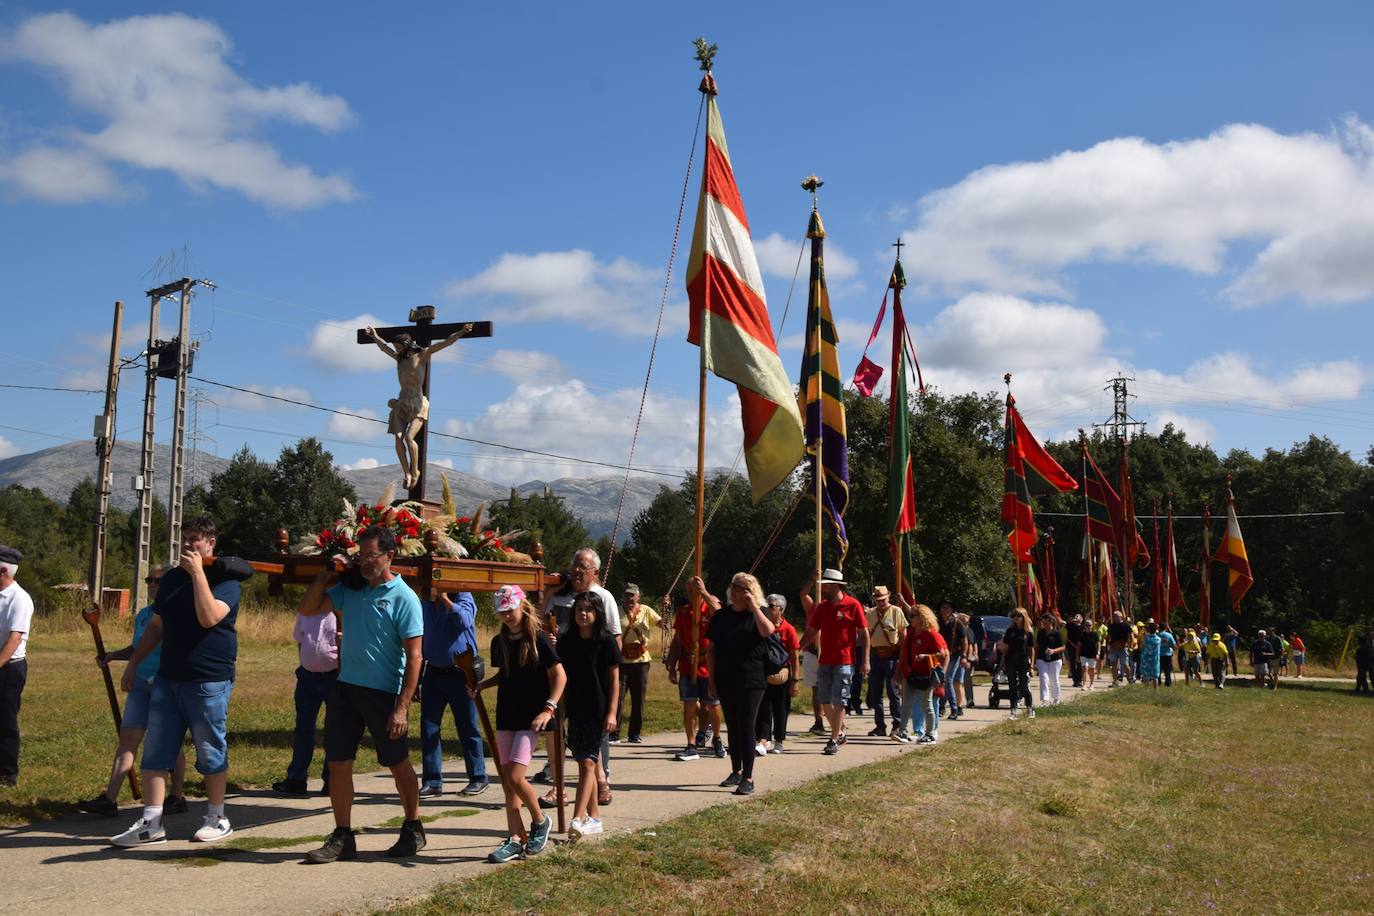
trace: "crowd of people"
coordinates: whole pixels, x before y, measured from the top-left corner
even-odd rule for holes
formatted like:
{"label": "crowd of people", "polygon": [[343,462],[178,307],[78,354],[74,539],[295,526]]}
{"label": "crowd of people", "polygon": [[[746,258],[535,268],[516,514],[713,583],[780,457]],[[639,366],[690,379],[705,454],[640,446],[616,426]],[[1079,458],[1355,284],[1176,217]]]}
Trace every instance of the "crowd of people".
{"label": "crowd of people", "polygon": [[[878,585],[866,606],[850,591],[841,571],[829,568],[799,590],[804,627],[787,621],[788,600],[743,571],[733,576],[722,599],[698,577],[664,615],[642,602],[639,586],[627,584],[619,602],[600,582],[601,559],[591,547],[578,550],[563,585],[536,607],[519,586],[501,586],[493,598],[500,627],[481,658],[475,600],[468,592],[421,598],[391,567],[397,545],[391,531],[377,526],[360,533],[357,554],[340,574],[327,564],[304,592],[293,630],[299,653],[294,699],[296,716],[290,763],[275,792],[305,795],[324,708],[322,793],[329,797],[335,828],[304,860],[315,865],[356,858],[353,767],[363,736],[370,733],[378,765],[390,770],[404,818],[387,856],[407,859],[427,845],[419,801],[445,792],[441,732],[451,714],[465,765],[464,797],[489,789],[486,753],[491,752],[505,799],[508,836],[487,858],[495,864],[539,853],[548,844],[556,789],[541,796],[535,785],[555,782],[552,764],[566,751],[578,770],[569,839],[603,833],[602,809],[611,803],[611,748],[622,740],[641,744],[654,637],[672,635],[662,661],[681,701],[685,745],[672,756],[685,763],[706,754],[730,763],[721,785],[739,796],[754,793],[756,760],[786,752],[789,711],[803,687],[810,690],[813,735],[825,738],[823,754],[836,755],[849,742],[845,719],[869,711],[875,724],[867,736],[936,744],[941,719],[956,720],[974,705],[973,672],[980,666],[994,673],[994,691],[1010,697],[1010,718],[1036,716],[1030,683],[1035,672],[1040,705],[1059,703],[1063,673],[1076,688],[1093,691],[1104,668],[1111,687],[1132,683],[1171,688],[1175,669],[1200,687],[1207,671],[1218,690],[1238,673],[1238,653],[1248,652],[1254,683],[1274,690],[1289,670],[1304,678],[1307,649],[1299,633],[1260,629],[1247,647],[1237,629],[1173,628],[1116,614],[1101,623],[1016,608],[1000,638],[946,601],[935,611]],[[120,848],[166,843],[165,815],[186,811],[184,737],[189,730],[208,801],[193,841],[214,843],[234,832],[224,805],[228,768],[227,719],[237,663],[236,620],[243,581],[253,574],[245,562],[214,555],[214,521],[200,516],[182,526],[180,563],[148,572],[149,605],[136,612],[131,644],[98,657],[99,666],[126,661],[120,684],[126,695],[122,725],[105,791],[79,804],[83,811],[116,817],[118,792],[143,744],[144,805],[136,822],[109,841]],[[0,545],[0,785],[15,785],[19,756],[18,716],[33,603],[15,579],[22,553]],[[1355,653],[1358,692],[1374,692],[1374,634],[1364,634]],[[418,693],[422,768],[417,774],[408,747],[409,710]],[[484,743],[477,710],[494,689],[494,748]],[[543,735],[546,764],[529,775]]]}

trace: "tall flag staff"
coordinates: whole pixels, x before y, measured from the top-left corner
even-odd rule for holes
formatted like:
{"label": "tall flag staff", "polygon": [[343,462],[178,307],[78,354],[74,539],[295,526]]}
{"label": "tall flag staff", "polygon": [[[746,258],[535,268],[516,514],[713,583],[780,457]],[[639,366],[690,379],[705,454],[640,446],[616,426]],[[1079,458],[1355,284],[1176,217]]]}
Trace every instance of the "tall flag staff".
{"label": "tall flag staff", "polygon": [[[1215,561],[1226,564],[1228,571],[1229,610],[1239,613],[1241,599],[1253,584],[1254,580],[1234,506],[1234,499],[1231,486],[1232,478],[1228,474],[1226,499],[1227,517],[1226,532],[1215,556]],[[1230,615],[1228,610],[1227,624],[1230,625]]]}
{"label": "tall flag staff", "polygon": [[1199,571],[1200,576],[1199,623],[1210,630],[1211,576],[1211,568],[1212,556],[1210,542],[1211,520],[1210,505],[1206,505],[1203,510],[1202,521],[1202,544]]}
{"label": "tall flag staff", "polygon": [[1083,472],[1088,529],[1092,537],[1114,547],[1124,569],[1129,565],[1128,556],[1148,555],[1148,550],[1140,533],[1136,526],[1133,513],[1128,517],[1124,501],[1113,488],[1088,451],[1085,436],[1080,429],[1080,444],[1084,465]]}
{"label": "tall flag staff", "polygon": [[[1163,627],[1167,618],[1167,610],[1166,605],[1167,595],[1162,563],[1156,563],[1153,568],[1151,580],[1151,599],[1150,608],[1151,616]],[[1161,557],[1160,545],[1159,507],[1157,496],[1152,501],[1152,525],[1154,552],[1155,557]]]}
{"label": "tall flag staff", "polygon": [[1124,436],[1120,441],[1120,488],[1122,512],[1121,519],[1122,530],[1118,533],[1118,546],[1121,551],[1123,574],[1125,613],[1127,619],[1133,621],[1135,617],[1134,606],[1133,567],[1150,565],[1150,555],[1143,538],[1139,533],[1139,526],[1136,517],[1128,459],[1129,443]]}
{"label": "tall flag staff", "polygon": [[1167,501],[1164,552],[1158,561],[1163,568],[1164,584],[1163,591],[1165,599],[1161,626],[1168,627],[1171,613],[1174,609],[1188,610],[1179,581],[1176,544],[1174,535],[1172,503],[1172,494],[1167,494]]}
{"label": "tall flag staff", "polygon": [[1012,376],[1009,371],[1003,377],[1008,389],[1006,404],[1004,486],[1001,520],[1009,526],[1008,539],[1016,564],[1014,601],[1024,608],[1026,579],[1025,570],[1032,560],[1031,552],[1037,540],[1031,496],[1076,490],[1079,484],[1043,448],[1029,431],[1016,408],[1010,385]]}
{"label": "tall flag staff", "polygon": [[888,286],[892,293],[893,307],[891,358],[892,376],[889,401],[889,460],[888,464],[886,520],[891,546],[894,580],[905,601],[914,603],[910,538],[918,523],[914,497],[914,475],[909,442],[906,351],[907,331],[901,300],[901,292],[906,283],[900,257],[902,242],[900,238],[894,243],[897,253]]}
{"label": "tall flag staff", "polygon": [[816,601],[820,600],[820,577],[823,566],[823,522],[828,519],[837,545],[838,567],[842,568],[848,551],[848,541],[843,519],[848,501],[848,474],[847,433],[837,350],[838,336],[833,322],[824,273],[823,248],[825,233],[818,208],[818,191],[824,182],[813,173],[802,182],[802,188],[811,193],[813,204],[806,237],[812,241],[806,339],[799,383],[799,400],[804,422],[805,449],[812,455],[812,477],[814,486],[816,551],[815,555]]}
{"label": "tall flag staff", "polygon": [[[741,403],[744,455],[755,503],[787,478],[803,456],[802,425],[794,390],[780,359],[766,305],[766,297],[739,189],[736,183],[716,97],[718,90],[712,71],[716,47],[699,38],[695,42],[697,59],[704,74],[698,88],[705,98],[707,117],[703,175],[686,282],[690,306],[688,342],[700,347],[698,434],[694,552],[696,576],[702,576],[704,501],[707,371],[736,384]],[[703,597],[695,594],[693,602],[696,607]]]}

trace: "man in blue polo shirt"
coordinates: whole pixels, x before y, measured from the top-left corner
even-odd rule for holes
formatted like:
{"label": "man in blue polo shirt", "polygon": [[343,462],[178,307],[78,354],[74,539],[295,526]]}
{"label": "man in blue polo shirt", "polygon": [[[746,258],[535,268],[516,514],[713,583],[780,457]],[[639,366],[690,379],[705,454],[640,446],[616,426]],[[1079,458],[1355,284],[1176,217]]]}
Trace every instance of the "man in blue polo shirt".
{"label": "man in blue polo shirt", "polygon": [[340,672],[326,702],[325,747],[330,779],[330,798],[336,827],[322,847],[307,854],[306,862],[320,864],[358,857],[350,820],[354,797],[353,766],[364,729],[372,734],[379,764],[390,768],[405,814],[398,841],[385,852],[391,858],[412,856],[427,844],[419,815],[419,782],[407,752],[408,711],[419,680],[423,627],[421,605],[415,593],[391,569],[397,544],[391,529],[373,525],[357,535],[358,552],[338,583],[326,588],[334,577],[332,567],[324,568],[307,589],[298,610],[304,616],[338,612],[341,621]]}
{"label": "man in blue polo shirt", "polygon": [[476,606],[471,593],[461,592],[454,595],[440,593],[437,601],[423,601],[422,606],[424,622],[423,655],[425,662],[420,705],[423,771],[420,797],[433,797],[442,794],[443,782],[441,732],[445,709],[452,710],[462,749],[468,782],[460,794],[474,797],[487,789],[488,782],[475,702],[468,694],[465,674],[454,665],[453,656],[470,652],[477,655],[475,620]]}

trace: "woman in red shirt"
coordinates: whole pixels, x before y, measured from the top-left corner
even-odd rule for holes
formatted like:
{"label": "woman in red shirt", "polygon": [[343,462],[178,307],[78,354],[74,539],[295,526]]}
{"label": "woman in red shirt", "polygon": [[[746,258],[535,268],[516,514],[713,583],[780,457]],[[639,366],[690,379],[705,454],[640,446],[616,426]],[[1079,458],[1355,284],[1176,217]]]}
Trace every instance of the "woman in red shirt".
{"label": "woman in red shirt", "polygon": [[[903,641],[898,668],[898,675],[902,680],[903,706],[900,727],[894,735],[899,740],[927,744],[934,744],[938,737],[939,718],[935,708],[934,695],[936,671],[942,672],[947,663],[949,654],[947,645],[940,633],[936,614],[927,606],[922,604],[913,607],[909,626]],[[908,733],[904,727],[909,715],[912,722],[912,732]]]}

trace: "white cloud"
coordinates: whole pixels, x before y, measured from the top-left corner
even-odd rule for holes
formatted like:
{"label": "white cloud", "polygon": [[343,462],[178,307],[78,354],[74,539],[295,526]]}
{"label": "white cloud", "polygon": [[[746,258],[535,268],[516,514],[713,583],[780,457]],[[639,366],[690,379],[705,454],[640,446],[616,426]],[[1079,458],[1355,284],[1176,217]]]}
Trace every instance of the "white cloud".
{"label": "white cloud", "polygon": [[1056,303],[1035,303],[1010,295],[974,292],[942,310],[921,335],[919,352],[924,364],[981,370],[996,378],[1002,371],[1053,368],[1081,361],[1086,356],[1097,356],[1107,334],[1101,318],[1093,310]]}
{"label": "white cloud", "polygon": [[[283,409],[296,409],[293,405],[243,392],[220,388],[210,388],[206,390],[210,402],[218,406],[239,411],[263,411]],[[279,398],[283,398],[308,404],[313,403],[313,398],[308,390],[299,386],[264,386],[257,383],[241,386],[253,391]]]}
{"label": "white cloud", "polygon": [[387,436],[385,425],[374,422],[380,418],[376,412],[368,408],[357,408],[341,407],[340,409],[360,416],[348,416],[341,414],[332,414],[326,426],[327,435],[334,438],[357,441],[376,440],[380,442]]}
{"label": "white cloud", "polygon": [[[788,239],[775,232],[764,238],[754,240],[755,251],[760,268],[764,273],[790,280],[797,270],[798,254],[804,250],[801,240]],[[859,262],[828,241],[823,248],[827,282],[852,279],[859,273]],[[809,269],[805,254],[803,256],[799,281],[806,277]]]}
{"label": "white cloud", "polygon": [[1150,427],[1152,432],[1159,433],[1169,424],[1184,433],[1189,441],[1195,443],[1210,443],[1215,436],[1216,430],[1213,424],[1203,419],[1169,410],[1161,410],[1154,413]]}
{"label": "white cloud", "polygon": [[448,458],[439,458],[437,459],[430,459],[427,463],[431,464],[451,470],[454,468],[454,463],[452,459]]}
{"label": "white cloud", "polygon": [[566,377],[568,370],[565,364],[557,357],[552,354],[540,351],[511,349],[497,349],[489,358],[473,360],[474,365],[482,365],[504,375],[517,382],[534,378],[552,381]]}
{"label": "white cloud", "polygon": [[1228,251],[1235,243],[1261,241],[1267,245],[1230,286],[1226,294],[1238,305],[1252,305],[1291,295],[1309,302],[1348,301],[1374,296],[1374,266],[1365,254],[1374,235],[1374,171],[1371,167],[1374,131],[1352,117],[1331,134],[1281,134],[1261,125],[1231,124],[1204,138],[1158,144],[1134,137],[1110,139],[1082,151],[1068,151],[1041,161],[989,166],[921,200],[918,224],[908,233],[907,275],[938,289],[990,288],[1012,293],[1067,296],[1060,270],[1072,264],[1097,261],[1158,264],[1208,276],[1225,271]]}
{"label": "white cloud", "polygon": [[[525,448],[620,465],[626,462],[641,390],[628,388],[604,393],[595,392],[577,378],[557,384],[520,383],[505,400],[491,405],[474,421],[447,420],[443,432],[498,442],[518,443]],[[696,466],[696,429],[695,418],[696,402],[651,393],[645,406],[645,415],[634,461],[636,467],[678,471]],[[501,483],[518,483],[537,478],[601,476],[618,473],[615,469],[556,459],[512,460],[514,453],[477,447],[482,454],[472,460],[472,473]],[[708,466],[730,466],[742,441],[738,395],[732,392],[708,411]]]}
{"label": "white cloud", "polygon": [[2,436],[0,436],[0,460],[19,453],[18,447]]}
{"label": "white cloud", "polygon": [[339,465],[338,468],[343,471],[364,470],[380,467],[380,463],[377,459],[364,457],[360,458],[356,461],[351,463]]}
{"label": "white cloud", "polygon": [[194,191],[215,188],[237,192],[273,207],[300,209],[354,199],[359,195],[348,179],[338,174],[321,175],[306,166],[285,162],[276,147],[253,136],[261,123],[277,120],[334,133],[355,120],[347,102],[305,83],[258,88],[231,68],[232,41],[216,23],[179,14],[139,16],[94,25],[68,12],[32,16],[0,40],[0,58],[30,64],[54,77],[72,106],[103,121],[99,129],[88,133],[74,128],[47,129],[65,140],[64,146],[41,143],[17,154],[0,171],[0,177],[31,197],[58,202],[116,198],[129,194],[109,166],[113,164],[146,170],[171,172]]}
{"label": "white cloud", "polygon": [[[392,326],[369,313],[363,313],[351,318],[319,321],[312,330],[306,348],[306,355],[321,368],[329,370],[366,371],[395,371],[395,361],[374,344],[357,344],[357,331],[369,327]],[[461,361],[462,342],[433,355],[433,362],[452,364]]]}
{"label": "white cloud", "polygon": [[[472,276],[451,282],[445,292],[450,299],[499,310],[503,320],[521,322],[557,321],[583,324],[597,331],[636,335],[653,332],[661,299],[662,273],[624,258],[601,262],[590,251],[577,249],[529,254],[505,253],[493,264]],[[675,328],[684,322],[683,310],[670,303],[664,323]]]}

